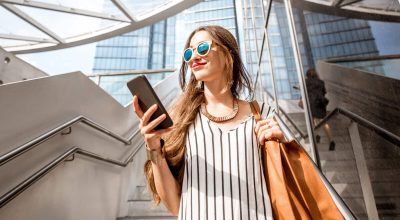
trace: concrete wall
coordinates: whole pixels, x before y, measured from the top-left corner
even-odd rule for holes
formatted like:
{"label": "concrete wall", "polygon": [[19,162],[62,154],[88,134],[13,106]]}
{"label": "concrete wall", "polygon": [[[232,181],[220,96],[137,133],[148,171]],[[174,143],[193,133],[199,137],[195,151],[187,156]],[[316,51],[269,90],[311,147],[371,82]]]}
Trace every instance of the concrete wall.
{"label": "concrete wall", "polygon": [[13,55],[13,54],[6,51],[0,47],[0,80],[4,83],[2,84],[20,81],[30,79],[46,76],[49,76],[46,73]]}
{"label": "concrete wall", "polygon": [[[139,172],[143,167],[143,140],[140,134],[134,137],[131,145],[126,145],[81,123],[72,126],[72,133],[68,135],[59,134],[20,156],[0,167],[0,197],[4,194],[60,155],[71,147],[76,146],[111,159],[125,161],[130,154],[138,149],[139,153],[127,167],[123,168],[83,156],[77,155],[72,162],[64,162],[5,206],[0,209],[0,219],[24,220],[29,219],[60,219],[73,220],[88,219],[107,220],[127,216],[129,211],[129,205],[128,200],[137,192],[136,188],[143,185],[143,172]],[[111,131],[126,138],[138,129],[138,121],[131,106],[122,106],[83,74],[78,72],[29,80],[18,83],[7,84],[0,86],[0,114],[1,118],[0,129],[0,156],[4,154],[50,130],[80,115],[85,116]],[[171,96],[176,94],[169,92],[173,84],[178,85],[177,74],[173,74],[165,84],[155,87],[156,93]]]}
{"label": "concrete wall", "polygon": [[386,129],[399,136],[400,136],[400,80],[395,79],[358,70],[348,68],[332,63],[318,62],[317,69],[320,76],[325,83],[327,91],[327,96],[330,101],[327,108],[332,110],[337,107],[343,107]]}

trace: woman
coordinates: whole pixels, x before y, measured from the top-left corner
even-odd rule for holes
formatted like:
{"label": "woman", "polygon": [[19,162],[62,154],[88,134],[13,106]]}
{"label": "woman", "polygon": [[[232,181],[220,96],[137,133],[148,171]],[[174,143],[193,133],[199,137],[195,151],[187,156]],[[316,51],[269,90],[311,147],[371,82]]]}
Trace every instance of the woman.
{"label": "woman", "polygon": [[[232,34],[227,30],[219,26],[205,26],[198,28],[191,33],[186,43],[180,74],[180,81],[183,93],[172,109],[171,115],[175,125],[171,128],[156,131],[152,130],[166,117],[162,115],[149,123],[149,119],[158,106],[153,106],[145,113],[139,108],[136,96],[133,101],[134,110],[140,119],[140,128],[147,147],[156,156],[145,163],[145,173],[156,204],[162,202],[171,213],[181,219],[231,219],[235,218],[244,219],[272,219],[272,212],[260,161],[259,145],[267,139],[274,138],[285,140],[277,122],[273,119],[265,119],[256,124],[253,118],[249,102],[239,99],[239,94],[246,88],[252,96],[252,89],[249,76],[244,67],[240,57],[238,45]],[[270,106],[261,104],[262,114],[265,118],[272,112]],[[191,71],[188,84],[185,77],[188,67]]]}
{"label": "woman", "polygon": [[[309,100],[311,111],[313,118],[314,126],[327,115],[326,107],[327,107],[329,100],[325,97],[326,91],[325,85],[323,81],[319,77],[315,69],[312,68],[307,71],[306,76],[306,84]],[[332,151],[335,149],[335,144],[329,124],[325,122],[324,126],[324,130],[328,138],[329,144],[329,150]],[[316,140],[318,144],[320,140],[320,136],[316,134]]]}

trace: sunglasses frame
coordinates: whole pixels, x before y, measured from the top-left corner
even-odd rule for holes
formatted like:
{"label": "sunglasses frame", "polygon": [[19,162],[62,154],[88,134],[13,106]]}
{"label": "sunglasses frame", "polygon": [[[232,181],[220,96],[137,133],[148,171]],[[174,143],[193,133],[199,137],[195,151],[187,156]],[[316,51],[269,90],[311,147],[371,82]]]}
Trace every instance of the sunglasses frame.
{"label": "sunglasses frame", "polygon": [[[194,50],[196,50],[197,55],[198,55],[202,57],[207,56],[210,51],[212,47],[213,41],[211,40],[205,40],[207,41],[202,41],[197,44],[195,48],[190,47],[186,48],[183,52],[183,56],[182,54],[183,59],[186,63],[191,62],[189,61],[193,58]],[[207,43],[209,44],[209,48],[207,52],[204,54],[199,54],[198,49],[198,47],[203,43]],[[191,50],[192,52],[192,54],[189,60],[187,62],[185,58],[185,53],[187,50]]]}

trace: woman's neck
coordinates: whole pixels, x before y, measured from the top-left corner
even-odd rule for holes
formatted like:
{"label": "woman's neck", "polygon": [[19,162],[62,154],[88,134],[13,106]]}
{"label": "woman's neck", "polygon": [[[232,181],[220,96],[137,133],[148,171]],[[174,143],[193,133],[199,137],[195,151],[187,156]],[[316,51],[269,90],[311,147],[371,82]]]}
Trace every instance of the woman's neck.
{"label": "woman's neck", "polygon": [[213,83],[205,83],[204,86],[204,93],[207,105],[212,106],[221,105],[219,104],[225,105],[231,107],[233,102],[234,97],[230,90],[227,90],[223,84],[224,83],[219,83],[215,82]]}

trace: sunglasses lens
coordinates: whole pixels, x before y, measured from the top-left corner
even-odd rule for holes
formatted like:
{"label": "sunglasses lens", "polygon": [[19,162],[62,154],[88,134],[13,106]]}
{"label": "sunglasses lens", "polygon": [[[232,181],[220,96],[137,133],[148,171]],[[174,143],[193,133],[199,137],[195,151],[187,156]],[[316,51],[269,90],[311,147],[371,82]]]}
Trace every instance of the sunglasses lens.
{"label": "sunglasses lens", "polygon": [[193,53],[192,49],[189,48],[185,50],[183,56],[183,57],[186,62],[190,61],[191,58]]}
{"label": "sunglasses lens", "polygon": [[197,48],[197,51],[199,55],[203,55],[207,54],[210,48],[210,44],[208,42],[204,42],[200,44],[199,44]]}

